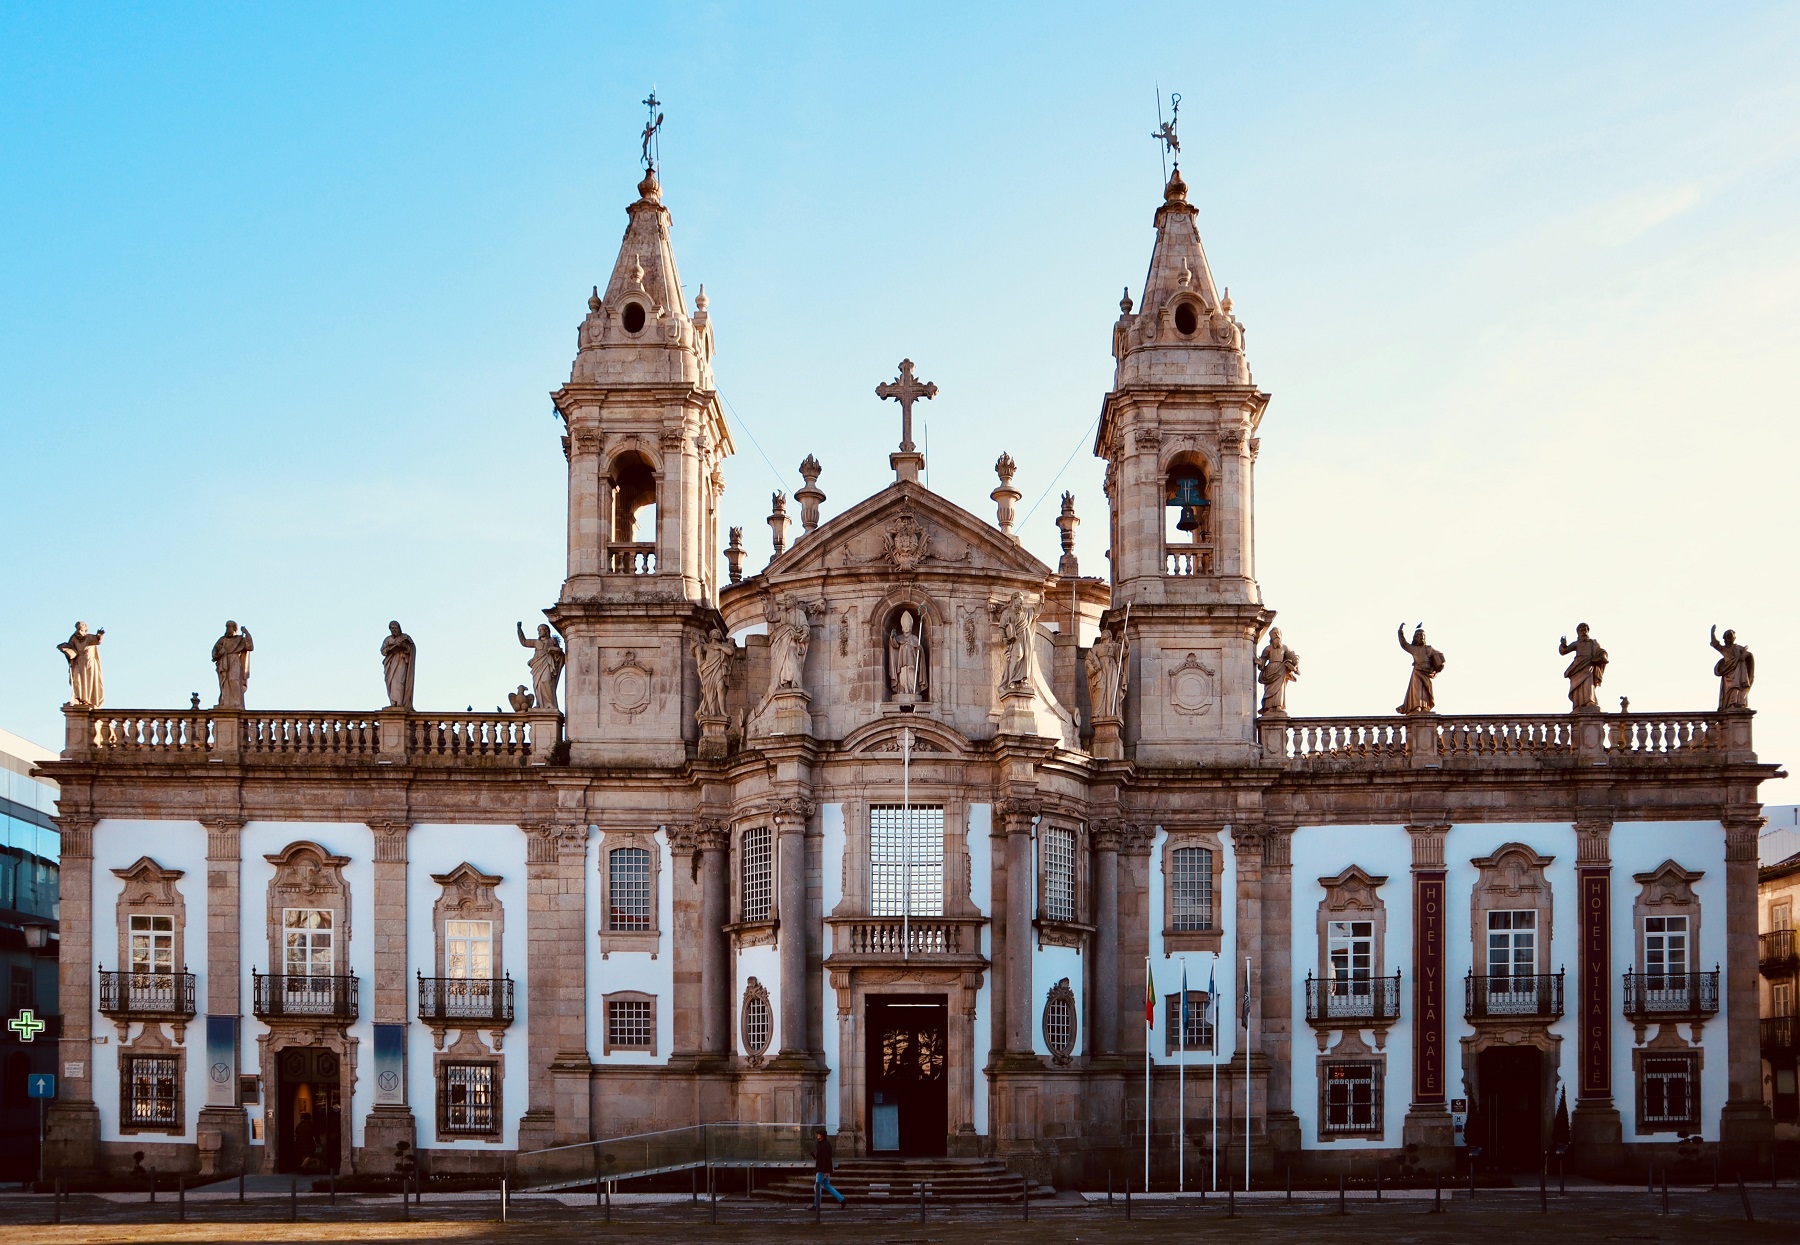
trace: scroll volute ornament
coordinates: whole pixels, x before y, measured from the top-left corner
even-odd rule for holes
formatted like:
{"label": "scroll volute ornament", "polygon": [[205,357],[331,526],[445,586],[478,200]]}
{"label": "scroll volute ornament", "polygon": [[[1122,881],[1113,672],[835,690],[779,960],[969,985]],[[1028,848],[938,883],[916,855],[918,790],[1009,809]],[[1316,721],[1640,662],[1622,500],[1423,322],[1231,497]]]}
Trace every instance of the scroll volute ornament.
{"label": "scroll volute ornament", "polygon": [[806,796],[779,797],[771,802],[771,813],[775,821],[783,825],[803,827],[809,823],[817,808],[816,802]]}

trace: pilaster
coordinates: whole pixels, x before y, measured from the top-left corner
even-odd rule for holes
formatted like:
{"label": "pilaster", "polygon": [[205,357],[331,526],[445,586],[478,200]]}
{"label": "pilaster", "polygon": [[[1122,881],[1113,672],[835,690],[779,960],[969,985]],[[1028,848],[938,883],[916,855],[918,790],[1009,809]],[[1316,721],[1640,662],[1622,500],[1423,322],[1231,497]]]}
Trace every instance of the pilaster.
{"label": "pilaster", "polygon": [[585,894],[588,825],[568,822],[543,822],[527,827],[528,938],[531,971],[527,979],[529,1007],[529,1108],[519,1124],[521,1151],[572,1141],[591,1137],[588,1081],[592,1066],[586,1043]]}
{"label": "pilaster", "polygon": [[1259,1048],[1269,1060],[1267,1126],[1271,1146],[1276,1152],[1297,1151],[1302,1144],[1301,1127],[1292,1102],[1293,1015],[1292,1000],[1293,903],[1292,898],[1292,826],[1267,826],[1262,838],[1261,931],[1259,959],[1261,969]]}
{"label": "pilaster", "polygon": [[[66,808],[57,818],[61,832],[60,897],[59,1005],[62,1017],[58,1097],[48,1106],[44,1158],[47,1172],[93,1170],[99,1161],[99,1115],[93,1099],[93,1048],[91,1026],[95,972],[93,937],[93,817]],[[82,1075],[67,1075],[77,1065]]]}
{"label": "pilaster", "polygon": [[1108,1057],[1118,1053],[1120,956],[1119,951],[1119,853],[1124,836],[1123,827],[1116,821],[1102,821],[1093,826],[1092,837],[1095,853],[1094,895],[1095,901],[1094,953],[1089,964],[1090,1013],[1093,1036],[1089,1054]]}
{"label": "pilaster", "polygon": [[807,826],[817,808],[813,801],[802,796],[777,799],[773,810],[776,830],[778,883],[777,896],[778,948],[781,979],[780,1002],[780,1058],[806,1061],[811,1055],[808,1045],[810,983],[807,968],[809,923],[806,919],[806,880],[805,855]]}
{"label": "pilaster", "polygon": [[1578,1008],[1577,1102],[1571,1115],[1571,1147],[1579,1170],[1604,1173],[1615,1171],[1623,1160],[1622,1121],[1613,1100],[1612,1032],[1611,881],[1610,837],[1613,822],[1602,818],[1576,821],[1578,901],[1580,905]]}
{"label": "pilaster", "polygon": [[238,1077],[241,1072],[242,1030],[241,973],[241,815],[203,817],[202,824],[207,836],[207,893],[205,1033],[208,1074],[197,1132],[202,1174],[220,1174],[245,1170],[249,1156],[247,1117],[238,1100]]}
{"label": "pilaster", "polygon": [[1447,996],[1445,971],[1446,929],[1446,839],[1451,827],[1446,824],[1407,825],[1412,847],[1414,930],[1412,967],[1414,1034],[1412,1097],[1403,1128],[1403,1143],[1419,1145],[1422,1159],[1429,1167],[1442,1168],[1450,1160],[1452,1131],[1447,1099],[1448,1069],[1446,1043]]}
{"label": "pilaster", "polygon": [[1720,1145],[1728,1161],[1738,1164],[1760,1163],[1773,1137],[1773,1121],[1762,1094],[1760,1035],[1760,986],[1758,962],[1758,902],[1757,839],[1766,819],[1738,812],[1724,817],[1726,872],[1726,949],[1724,992],[1725,1021],[1728,1035],[1728,1091],[1720,1122]]}
{"label": "pilaster", "polygon": [[374,909],[373,1054],[374,1103],[365,1123],[365,1150],[377,1155],[393,1154],[399,1141],[417,1145],[415,1117],[407,1100],[406,1062],[410,980],[407,934],[408,893],[407,876],[409,822],[402,820],[373,820],[368,823],[374,837],[373,882]]}
{"label": "pilaster", "polygon": [[1005,1006],[1003,1054],[1009,1059],[1019,1059],[1037,1065],[1032,1036],[1033,1009],[1031,994],[1033,888],[1032,831],[1042,809],[1034,794],[1005,797],[994,805],[994,832],[1003,838],[1005,861],[1005,927],[1001,934],[1004,949],[1002,981]]}

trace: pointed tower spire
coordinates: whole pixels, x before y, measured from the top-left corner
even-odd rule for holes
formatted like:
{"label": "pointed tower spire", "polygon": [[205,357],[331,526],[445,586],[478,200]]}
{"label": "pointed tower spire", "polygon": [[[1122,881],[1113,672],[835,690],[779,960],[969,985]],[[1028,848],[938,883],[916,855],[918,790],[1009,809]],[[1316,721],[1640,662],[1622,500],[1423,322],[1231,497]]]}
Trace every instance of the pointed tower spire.
{"label": "pointed tower spire", "polygon": [[1188,200],[1188,188],[1177,165],[1165,186],[1163,202],[1155,214],[1156,240],[1135,315],[1123,301],[1119,330],[1115,335],[1115,354],[1119,361],[1117,383],[1124,384],[1162,374],[1171,361],[1154,355],[1133,359],[1141,351],[1182,351],[1184,379],[1250,384],[1251,376],[1242,352],[1243,330],[1231,313],[1229,301],[1220,296],[1197,229],[1197,208]]}

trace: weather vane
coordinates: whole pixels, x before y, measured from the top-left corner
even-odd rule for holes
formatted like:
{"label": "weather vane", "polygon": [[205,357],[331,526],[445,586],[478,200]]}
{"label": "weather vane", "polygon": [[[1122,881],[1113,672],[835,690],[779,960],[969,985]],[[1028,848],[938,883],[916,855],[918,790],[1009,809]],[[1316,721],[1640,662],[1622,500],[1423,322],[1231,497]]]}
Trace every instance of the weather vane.
{"label": "weather vane", "polygon": [[654,87],[648,97],[642,102],[648,110],[649,116],[641,136],[642,142],[641,161],[647,171],[654,171],[660,159],[659,133],[664,117],[659,110],[662,102],[657,99]]}
{"label": "weather vane", "polygon": [[1159,89],[1157,93],[1159,123],[1158,130],[1152,134],[1152,138],[1163,144],[1164,172],[1166,181],[1168,170],[1168,157],[1172,154],[1175,158],[1175,165],[1178,171],[1179,163],[1180,145],[1177,131],[1179,106],[1181,99],[1180,93],[1170,93],[1171,115],[1168,121],[1162,122],[1161,97]]}

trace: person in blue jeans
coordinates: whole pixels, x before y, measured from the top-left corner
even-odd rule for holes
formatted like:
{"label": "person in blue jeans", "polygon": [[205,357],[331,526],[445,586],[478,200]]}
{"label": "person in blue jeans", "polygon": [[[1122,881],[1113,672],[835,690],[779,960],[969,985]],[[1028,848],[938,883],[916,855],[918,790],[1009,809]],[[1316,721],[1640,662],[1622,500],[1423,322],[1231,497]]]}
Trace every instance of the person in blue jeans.
{"label": "person in blue jeans", "polygon": [[815,1160],[815,1201],[826,1192],[833,1196],[840,1207],[846,1206],[847,1198],[833,1186],[830,1179],[833,1165],[833,1149],[827,1137],[825,1130],[821,1128],[816,1131]]}

